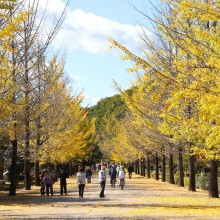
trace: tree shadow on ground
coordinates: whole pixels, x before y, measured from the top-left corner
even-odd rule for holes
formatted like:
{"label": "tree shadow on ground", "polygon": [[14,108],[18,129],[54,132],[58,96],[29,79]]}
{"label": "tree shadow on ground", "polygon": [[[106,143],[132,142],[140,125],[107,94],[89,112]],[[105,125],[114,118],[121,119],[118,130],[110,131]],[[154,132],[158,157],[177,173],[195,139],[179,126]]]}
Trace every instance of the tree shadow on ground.
{"label": "tree shadow on ground", "polygon": [[[60,214],[59,216],[56,214],[51,213],[50,216],[47,217],[47,219],[60,220],[72,219],[75,220],[158,220],[162,219],[177,220],[177,218],[176,216],[172,217],[171,216],[155,217],[137,216],[129,217],[111,217],[107,216],[99,217],[91,217],[93,216],[87,217],[75,217],[71,215],[65,214]],[[8,218],[17,220],[22,219],[27,219],[22,215],[16,215],[12,214],[7,216],[10,217]],[[44,215],[38,214],[34,214],[36,215],[32,215],[31,218],[32,219],[44,219],[45,217]],[[187,219],[187,220],[194,219],[196,218],[192,216],[188,216]],[[81,213],[74,213],[75,216],[80,216],[83,214]],[[178,220],[185,220],[185,218],[178,217]],[[208,218],[199,218],[204,220],[206,219],[208,220]]]}
{"label": "tree shadow on ground", "polygon": [[124,204],[120,203],[120,199],[115,199],[115,200],[111,198],[97,198],[93,197],[87,198],[76,198],[76,196],[58,196],[54,195],[56,196],[29,196],[5,197],[1,197],[0,204],[1,205],[5,205],[16,206],[20,205],[25,206],[30,206],[28,207],[34,206],[49,205],[53,207],[69,207],[78,205],[82,205],[86,207],[90,207],[94,208],[98,206],[100,207],[123,208],[145,208],[149,207],[154,208],[170,208],[174,209],[177,208],[183,210],[183,209],[187,210],[194,209],[207,209],[205,208],[213,209],[220,208],[220,205],[200,205],[196,204],[196,205],[183,204],[177,205],[179,204],[163,204],[159,202],[157,202],[154,204],[148,204],[147,201],[148,201],[146,196],[146,203],[142,203],[134,204],[135,203],[128,204]]}

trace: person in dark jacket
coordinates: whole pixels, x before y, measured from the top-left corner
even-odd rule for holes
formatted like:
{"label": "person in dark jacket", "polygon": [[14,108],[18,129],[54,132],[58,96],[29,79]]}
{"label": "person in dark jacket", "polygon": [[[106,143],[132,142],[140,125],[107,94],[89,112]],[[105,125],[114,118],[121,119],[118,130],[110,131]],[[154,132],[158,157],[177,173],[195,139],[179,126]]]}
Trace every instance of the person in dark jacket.
{"label": "person in dark jacket", "polygon": [[67,189],[66,184],[67,172],[64,170],[66,169],[60,168],[60,193],[62,196],[64,192],[66,196],[67,194]]}
{"label": "person in dark jacket", "polygon": [[45,174],[44,179],[46,187],[46,193],[48,197],[49,195],[49,191],[53,197],[53,178],[52,174],[49,169],[50,168],[48,168],[44,170]]}
{"label": "person in dark jacket", "polygon": [[114,165],[112,165],[111,168],[110,172],[111,180],[111,186],[113,186],[114,187],[116,180],[117,171]]}
{"label": "person in dark jacket", "polygon": [[92,171],[90,167],[87,167],[86,173],[87,183],[91,183],[91,181]]}
{"label": "person in dark jacket", "polygon": [[130,180],[132,176],[133,168],[131,164],[129,164],[128,168],[129,178]]}

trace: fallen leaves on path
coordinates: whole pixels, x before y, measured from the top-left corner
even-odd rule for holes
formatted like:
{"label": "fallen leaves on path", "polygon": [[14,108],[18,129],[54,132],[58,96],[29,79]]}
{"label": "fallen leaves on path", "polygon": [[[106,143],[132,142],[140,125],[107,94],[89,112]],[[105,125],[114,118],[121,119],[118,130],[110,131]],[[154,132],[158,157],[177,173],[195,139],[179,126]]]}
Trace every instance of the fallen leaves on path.
{"label": "fallen leaves on path", "polygon": [[59,196],[59,182],[54,185],[55,196],[41,197],[39,193],[39,187],[33,187],[31,191],[19,190],[17,197],[10,197],[3,193],[0,194],[0,216],[3,219],[37,219],[41,218],[48,219],[105,219],[103,218],[114,219],[174,219],[220,219],[220,199],[209,198],[207,192],[200,190],[197,192],[190,192],[185,188],[155,180],[133,175],[133,179],[126,179],[126,185],[124,190],[121,190],[117,184],[115,188],[110,187],[107,180],[106,191],[106,198],[102,199],[98,198],[100,188],[96,174],[92,180],[92,184],[87,184],[85,188],[84,199],[78,199],[78,186],[77,188],[75,177],[71,177],[67,181],[68,196]]}

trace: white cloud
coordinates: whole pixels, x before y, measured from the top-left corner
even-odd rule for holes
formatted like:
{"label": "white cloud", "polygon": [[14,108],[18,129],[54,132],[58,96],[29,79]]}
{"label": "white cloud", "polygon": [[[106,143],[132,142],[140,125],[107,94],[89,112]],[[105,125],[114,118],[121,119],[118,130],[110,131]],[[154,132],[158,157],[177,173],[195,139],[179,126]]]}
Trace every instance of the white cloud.
{"label": "white cloud", "polygon": [[[102,17],[96,15],[92,13],[87,13],[79,9],[74,10],[68,9],[62,28],[59,32],[53,45],[57,47],[62,47],[72,51],[79,48],[83,49],[93,54],[97,54],[110,53],[109,47],[110,43],[109,44],[108,38],[110,37],[116,40],[120,43],[124,45],[129,49],[133,51],[138,45],[139,40],[138,31],[141,27],[132,25],[125,24],[121,24],[115,21]],[[48,0],[47,8],[49,15],[58,17],[59,14],[61,14],[65,6],[65,2],[61,0]],[[40,0],[40,5],[43,9],[45,6],[45,0]],[[51,21],[53,19],[48,19]]]}
{"label": "white cloud", "polygon": [[39,7],[43,9],[45,9],[46,8],[49,13],[52,14],[52,13],[55,14],[60,14],[62,13],[64,8],[65,8],[66,3],[64,1],[60,0],[39,0]]}
{"label": "white cloud", "polygon": [[101,17],[97,16],[94,14],[85,12],[79,9],[73,11],[69,11],[63,25],[63,27],[57,37],[57,42],[62,42],[63,46],[72,50],[78,48],[82,48],[90,53],[96,54],[100,53],[101,54],[109,52],[109,47],[110,43],[108,42],[108,38],[111,37],[131,49],[138,45],[138,39],[139,39],[138,35],[137,26],[134,26],[125,24],[121,24],[117,22]]}

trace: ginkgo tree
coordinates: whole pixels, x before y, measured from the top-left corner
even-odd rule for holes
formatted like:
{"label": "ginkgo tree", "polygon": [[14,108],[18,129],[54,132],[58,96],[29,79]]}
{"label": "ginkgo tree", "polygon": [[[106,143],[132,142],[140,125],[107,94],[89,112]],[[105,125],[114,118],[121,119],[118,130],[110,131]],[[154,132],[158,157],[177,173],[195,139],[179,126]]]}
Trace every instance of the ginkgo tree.
{"label": "ginkgo tree", "polygon": [[[217,160],[219,160],[219,151],[218,132],[219,128],[218,125],[219,121],[218,117],[219,89],[219,49],[218,34],[219,36],[218,12],[219,2],[215,1],[184,1],[178,2],[174,1],[170,1],[173,16],[172,21],[167,27],[163,25],[159,27],[168,41],[178,47],[178,57],[174,57],[174,62],[178,70],[178,74],[177,79],[180,84],[171,97],[169,104],[171,104],[169,110],[174,111],[177,116],[182,118],[180,130],[192,144],[192,149],[196,155],[204,155],[207,160],[210,160],[210,182],[209,193],[211,197],[218,197],[217,166]],[[183,110],[188,108],[188,114],[184,118]]]}
{"label": "ginkgo tree", "polygon": [[[144,135],[143,128],[144,126],[147,131],[145,135],[145,139],[152,143],[151,145],[154,145],[153,149],[157,152],[161,152],[163,160],[164,162],[165,156],[164,152],[168,152],[169,157],[170,169],[169,168],[170,176],[170,182],[174,184],[173,163],[173,154],[176,147],[178,149],[177,145],[174,149],[175,142],[171,140],[170,135],[164,134],[158,129],[160,125],[163,121],[160,115],[162,111],[165,102],[168,97],[169,92],[168,89],[170,82],[171,78],[171,74],[161,73],[156,66],[153,70],[152,63],[156,63],[156,58],[154,58],[152,53],[148,60],[152,60],[151,63],[144,60],[143,58],[136,56],[130,52],[124,47],[113,40],[111,40],[112,44],[123,50],[126,54],[123,59],[131,58],[135,63],[135,67],[129,69],[130,72],[136,72],[143,68],[142,75],[138,73],[137,76],[137,80],[133,84],[138,89],[135,89],[132,97],[126,96],[128,97],[126,103],[128,107],[139,119],[139,124],[141,121],[142,125],[138,131]],[[145,142],[143,137],[141,142]],[[165,165],[162,170],[165,171]],[[164,173],[163,180],[165,177],[165,173]],[[158,144],[159,146],[157,150]]]}
{"label": "ginkgo tree", "polygon": [[[41,162],[48,162],[48,157],[51,163],[67,163],[73,159],[78,158],[82,160],[88,159],[87,156],[92,149],[92,142],[94,138],[94,119],[90,120],[88,119],[86,110],[82,108],[81,109],[82,95],[79,95],[73,98],[65,97],[63,93],[62,98],[64,106],[59,101],[60,109],[58,109],[64,111],[62,112],[59,111],[59,115],[63,114],[63,118],[59,118],[59,122],[56,127],[54,124],[50,131],[51,137],[44,144],[40,151],[41,157]],[[68,95],[68,93],[65,94]]]}
{"label": "ginkgo tree", "polygon": [[[46,151],[52,154],[46,156],[54,160],[53,153],[61,147],[60,154],[67,155],[58,162],[68,161],[76,154],[82,158],[86,153],[92,150],[93,130],[94,121],[87,120],[87,114],[85,110],[80,107],[83,98],[82,94],[73,96],[67,80],[63,77],[64,69],[64,58],[59,58],[48,53],[47,49],[59,29],[65,15],[66,7],[58,20],[55,26],[47,36],[42,38],[42,33],[44,26],[44,19],[38,20],[38,1],[30,2],[27,14],[21,11],[28,8],[26,2],[21,2],[23,7],[12,8],[8,11],[4,9],[4,13],[1,13],[2,19],[2,29],[0,33],[0,39],[2,43],[1,54],[1,86],[0,91],[1,117],[1,136],[6,135],[12,144],[12,153],[11,184],[10,195],[15,195],[16,189],[17,161],[18,155],[25,163],[25,188],[29,190],[31,185],[30,178],[30,162],[35,162],[36,168],[39,167],[39,162],[44,162],[43,153],[45,152],[49,142],[57,142],[53,146],[54,151]],[[39,174],[36,170],[35,177],[38,178]],[[65,143],[61,143],[60,139],[65,140]],[[56,153],[56,160],[58,158]]]}
{"label": "ginkgo tree", "polygon": [[118,121],[117,122],[114,129],[116,134],[114,138],[113,136],[112,142],[111,155],[112,160],[117,161],[115,162],[130,163],[136,161],[140,156],[141,152],[137,150],[136,145],[135,139],[133,137],[133,133],[135,132],[131,133],[129,132],[131,127],[131,120],[129,120],[129,113],[126,113],[126,115],[122,120]]}
{"label": "ginkgo tree", "polygon": [[13,94],[16,88],[13,77],[12,69],[13,71],[13,65],[12,60],[9,59],[10,55],[9,54],[14,51],[12,44],[12,40],[15,38],[16,32],[22,31],[21,30],[19,26],[22,21],[23,23],[29,13],[23,12],[19,13],[14,19],[11,19],[11,14],[10,13],[12,5],[9,11],[9,9],[2,9],[1,10],[1,6],[5,8],[4,5],[8,5],[13,1],[4,1],[4,3],[5,4],[0,6],[0,17],[1,21],[0,34],[0,38],[1,46],[0,51],[1,55],[0,59],[1,63],[0,68],[1,72],[0,85],[0,104],[1,108],[0,113],[0,118],[2,119],[12,114],[14,109],[15,108],[16,108],[12,100]]}
{"label": "ginkgo tree", "polygon": [[176,53],[171,53],[170,59],[171,63],[170,67],[166,64],[169,62],[161,62],[161,59],[152,59],[152,57],[143,58],[133,54],[124,47],[111,39],[112,44],[122,50],[125,54],[124,59],[129,59],[135,62],[135,67],[131,70],[136,71],[141,69],[145,70],[149,68],[153,69],[155,78],[166,79],[166,82],[172,85],[169,90],[169,96],[166,100],[163,111],[161,115],[166,123],[160,129],[165,135],[170,134],[175,141],[186,142],[192,158],[196,155],[201,155],[205,156],[206,160],[210,160],[210,180],[209,195],[212,197],[218,197],[217,167],[217,161],[219,158],[219,144],[218,139],[219,133],[219,121],[218,117],[219,101],[219,78],[219,29],[218,18],[219,2],[215,1],[178,1],[172,0],[170,1],[164,1],[167,8],[155,22],[159,33],[163,40],[168,42],[163,46],[170,45]]}
{"label": "ginkgo tree", "polygon": [[1,62],[0,69],[1,74],[0,81],[0,106],[1,136],[4,137],[4,136],[8,137],[9,141],[12,145],[11,162],[11,172],[10,180],[11,178],[10,190],[9,195],[15,195],[16,187],[16,177],[17,155],[17,133],[16,112],[20,110],[22,105],[21,100],[18,99],[18,92],[20,88],[16,83],[16,71],[17,67],[15,58],[16,50],[14,47],[14,43],[15,37],[20,31],[21,33],[20,24],[27,19],[28,14],[29,13],[22,11],[13,16],[12,15],[14,10],[17,5],[17,1],[4,1],[0,6],[0,17],[1,21],[0,40],[1,44],[0,51],[1,55],[0,62]]}
{"label": "ginkgo tree", "polygon": [[[134,124],[136,128],[132,129],[138,131],[138,135],[135,139],[139,139],[140,146],[144,146],[150,152],[154,152],[156,161],[156,165],[158,163],[157,158],[159,153],[162,157],[164,161],[166,155],[169,157],[169,162],[171,165],[169,170],[170,174],[170,182],[174,184],[173,169],[173,155],[175,150],[174,145],[170,139],[169,135],[164,134],[158,129],[163,121],[160,115],[163,107],[163,103],[167,98],[167,85],[166,80],[160,79],[153,77],[153,73],[147,72],[142,75],[139,74],[135,83],[135,88],[132,96],[127,96],[125,102],[132,113],[133,117]],[[163,161],[163,177],[163,181],[165,178],[165,166]],[[158,170],[156,168],[156,179],[159,179]]]}

